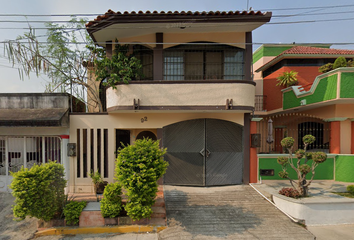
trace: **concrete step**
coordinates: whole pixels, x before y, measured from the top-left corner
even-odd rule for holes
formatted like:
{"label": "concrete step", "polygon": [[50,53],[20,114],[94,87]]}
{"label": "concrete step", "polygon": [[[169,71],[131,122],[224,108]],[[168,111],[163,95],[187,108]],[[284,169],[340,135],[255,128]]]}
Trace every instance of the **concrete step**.
{"label": "concrete step", "polygon": [[164,207],[152,207],[152,210],[153,212],[151,216],[153,218],[165,218],[166,216],[166,211]]}

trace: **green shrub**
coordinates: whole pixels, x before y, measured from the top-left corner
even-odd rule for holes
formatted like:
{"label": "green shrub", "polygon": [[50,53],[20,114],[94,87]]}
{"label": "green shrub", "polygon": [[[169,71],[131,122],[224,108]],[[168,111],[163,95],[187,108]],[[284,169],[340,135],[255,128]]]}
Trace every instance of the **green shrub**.
{"label": "green shrub", "polygon": [[354,185],[348,185],[347,187],[347,191],[351,194],[354,195]]}
{"label": "green shrub", "polygon": [[299,159],[303,158],[305,154],[305,151],[302,149],[298,149],[295,153],[296,157]]}
{"label": "green shrub", "polygon": [[29,169],[22,167],[21,170],[15,173],[11,173],[13,177],[13,180],[10,186],[12,190],[12,194],[15,198],[15,204],[13,207],[13,213],[17,220],[22,220],[26,218],[26,216],[35,217],[42,220],[47,221],[61,216],[65,199],[64,189],[66,185],[66,181],[64,178],[64,168],[60,163],[50,162],[42,165],[35,165]]}
{"label": "green shrub", "polygon": [[159,141],[154,141],[150,139],[144,139],[142,140],[137,140],[134,145],[129,145],[124,148],[119,150],[116,164],[115,175],[116,179],[120,182],[127,193],[128,200],[125,209],[127,213],[133,220],[137,220],[150,217],[152,213],[151,207],[154,204],[157,191],[157,181],[166,171],[168,163],[163,160],[163,156],[166,152],[166,149],[159,149]]}
{"label": "green shrub", "polygon": [[103,195],[103,199],[101,201],[101,212],[103,217],[106,218],[113,218],[118,217],[121,211],[122,208],[121,193],[122,195],[121,186],[117,181],[116,183],[112,183],[107,185],[105,188]]}
{"label": "green shrub", "polygon": [[296,189],[292,188],[282,188],[279,192],[279,194],[283,195],[287,197],[295,198],[299,198],[300,196],[300,194]]}
{"label": "green shrub", "polygon": [[288,158],[286,157],[278,157],[277,160],[278,164],[279,164],[283,166],[287,165],[288,163]]}
{"label": "green shrub", "polygon": [[315,142],[316,138],[314,136],[310,135],[305,135],[303,138],[303,143],[307,145],[309,144],[313,144],[311,143]]}
{"label": "green shrub", "polygon": [[306,164],[303,164],[298,167],[298,168],[301,173],[306,175],[307,174],[311,171],[311,167],[310,166]]}
{"label": "green shrub", "polygon": [[292,148],[295,141],[292,137],[287,137],[281,140],[281,146],[287,148]]}
{"label": "green shrub", "polygon": [[345,58],[343,57],[338,57],[335,61],[333,65],[333,69],[336,69],[342,67],[347,67],[347,62]]}
{"label": "green shrub", "polygon": [[79,218],[81,214],[81,213],[86,206],[87,203],[86,202],[82,202],[72,201],[73,202],[69,202],[64,208],[64,214],[67,226],[68,225],[77,225],[79,222]]}
{"label": "green shrub", "polygon": [[319,72],[324,73],[328,72],[334,69],[333,67],[333,63],[328,63],[324,65],[319,68]]}
{"label": "green shrub", "polygon": [[313,152],[312,155],[312,160],[317,163],[324,163],[322,162],[326,161],[327,157],[327,154],[323,152]]}

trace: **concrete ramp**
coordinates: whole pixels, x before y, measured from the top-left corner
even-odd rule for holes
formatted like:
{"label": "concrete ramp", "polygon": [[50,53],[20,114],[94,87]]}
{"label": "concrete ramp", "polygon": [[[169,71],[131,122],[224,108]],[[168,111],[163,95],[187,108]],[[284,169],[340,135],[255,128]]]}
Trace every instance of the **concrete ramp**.
{"label": "concrete ramp", "polygon": [[229,186],[205,188],[199,187],[188,187],[164,186],[165,201],[168,224],[169,228],[163,231],[159,235],[159,239],[237,239],[300,239],[298,240],[314,239],[313,235],[303,227],[291,221],[285,215],[264,199],[253,189],[247,185],[238,185],[236,186]]}

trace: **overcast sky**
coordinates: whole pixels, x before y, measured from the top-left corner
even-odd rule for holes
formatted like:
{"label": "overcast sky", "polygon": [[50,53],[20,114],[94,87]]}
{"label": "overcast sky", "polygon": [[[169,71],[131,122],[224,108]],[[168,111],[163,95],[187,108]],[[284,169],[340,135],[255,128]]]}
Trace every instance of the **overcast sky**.
{"label": "overcast sky", "polygon": [[[253,10],[273,11],[273,17],[270,23],[262,26],[253,32],[254,51],[263,43],[338,43],[331,48],[354,49],[354,4],[354,0],[298,0],[294,1],[286,0],[175,0],[129,0],[98,0],[16,0],[6,1],[2,0],[0,11],[0,41],[14,39],[26,30],[17,28],[28,28],[28,23],[11,23],[7,21],[22,20],[63,20],[56,17],[38,17],[28,16],[35,14],[39,15],[68,14],[103,14],[109,9],[116,11],[145,11],[149,10],[166,11],[228,11],[245,10],[251,6]],[[45,76],[33,77],[20,81],[17,69],[12,67],[3,56],[4,45],[0,44],[0,92],[4,93],[19,92],[44,92]],[[42,24],[31,23],[32,27],[43,27]],[[93,20],[96,16],[88,16],[88,20]],[[15,15],[27,15],[27,18],[23,16],[10,16]],[[338,44],[340,43],[353,43],[353,44]]]}

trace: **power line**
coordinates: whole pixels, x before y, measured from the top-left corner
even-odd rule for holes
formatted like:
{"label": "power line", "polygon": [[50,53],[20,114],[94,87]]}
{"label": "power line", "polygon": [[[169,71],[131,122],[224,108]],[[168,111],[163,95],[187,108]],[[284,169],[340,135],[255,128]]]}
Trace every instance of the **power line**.
{"label": "power line", "polygon": [[[102,13],[66,13],[64,14],[0,14],[0,18],[1,16],[8,17],[61,17],[90,16],[97,16],[101,15],[112,16],[116,16],[116,14]],[[349,7],[354,7],[354,4],[343,4],[345,5],[340,5],[322,6],[324,5],[318,6],[301,7],[289,8],[274,8],[262,9],[252,10],[255,11],[282,11],[299,10],[320,9],[338,8]],[[197,11],[200,12],[210,12],[208,11]],[[124,13],[126,11],[119,11]],[[229,10],[225,10],[226,13]],[[166,13],[169,11],[163,11]],[[194,12],[198,12],[196,11],[191,11]],[[150,11],[151,13],[154,11]],[[138,13],[136,10],[135,13],[136,11],[138,15]]]}

